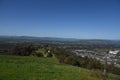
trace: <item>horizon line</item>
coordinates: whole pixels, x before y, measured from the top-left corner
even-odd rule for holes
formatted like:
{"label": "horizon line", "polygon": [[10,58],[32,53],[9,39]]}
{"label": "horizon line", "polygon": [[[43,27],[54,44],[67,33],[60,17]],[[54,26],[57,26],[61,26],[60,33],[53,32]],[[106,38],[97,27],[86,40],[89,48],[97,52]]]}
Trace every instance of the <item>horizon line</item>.
{"label": "horizon line", "polygon": [[78,38],[66,37],[59,37],[47,36],[36,36],[24,35],[0,35],[1,38],[1,36],[6,37],[4,36],[9,37],[28,37],[41,38],[59,38],[63,39],[61,38],[65,39],[69,39],[82,40],[120,40],[120,39],[109,39],[97,38]]}

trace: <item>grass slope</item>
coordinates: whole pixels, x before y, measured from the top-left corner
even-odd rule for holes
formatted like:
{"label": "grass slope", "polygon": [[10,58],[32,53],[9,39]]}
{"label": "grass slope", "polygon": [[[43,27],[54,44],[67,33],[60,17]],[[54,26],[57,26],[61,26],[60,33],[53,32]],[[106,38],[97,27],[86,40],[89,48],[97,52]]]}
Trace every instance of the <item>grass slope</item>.
{"label": "grass slope", "polygon": [[[89,76],[91,72],[85,69],[80,68],[72,66],[65,65],[59,64],[56,58],[42,58],[30,56],[26,57],[16,56],[0,56],[0,80],[100,80],[99,78],[95,77],[91,77]],[[110,78],[107,79],[109,80],[114,80],[114,77],[110,77]]]}

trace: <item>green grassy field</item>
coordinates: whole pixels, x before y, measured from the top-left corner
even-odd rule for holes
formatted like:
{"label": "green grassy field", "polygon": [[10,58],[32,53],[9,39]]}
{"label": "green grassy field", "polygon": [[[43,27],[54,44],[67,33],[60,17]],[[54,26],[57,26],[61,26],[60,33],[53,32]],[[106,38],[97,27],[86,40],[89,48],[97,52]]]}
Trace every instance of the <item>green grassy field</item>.
{"label": "green grassy field", "polygon": [[[55,57],[51,58],[37,57],[29,56],[25,57],[17,56],[0,56],[0,80],[101,80],[98,75],[97,77],[91,76],[91,74],[92,72],[88,70],[82,68],[66,65],[65,65],[58,63],[57,59]],[[112,75],[113,74],[109,75],[108,79],[106,80],[117,80],[118,78],[118,76]],[[93,73],[95,73],[94,71]]]}

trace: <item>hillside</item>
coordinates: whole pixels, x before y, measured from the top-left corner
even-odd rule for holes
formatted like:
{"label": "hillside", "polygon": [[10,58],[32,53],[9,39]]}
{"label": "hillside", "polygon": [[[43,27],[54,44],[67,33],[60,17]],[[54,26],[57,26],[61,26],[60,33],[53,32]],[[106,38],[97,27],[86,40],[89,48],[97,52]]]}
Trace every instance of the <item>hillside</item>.
{"label": "hillside", "polygon": [[[0,80],[100,80],[100,76],[101,77],[98,73],[98,72],[93,71],[93,72],[82,68],[66,65],[65,65],[58,63],[57,59],[53,57],[54,58],[43,58],[42,56],[42,58],[30,56],[29,57],[13,56],[0,56]],[[109,75],[107,80],[119,80],[117,76],[111,74]],[[95,75],[97,76],[94,76]]]}

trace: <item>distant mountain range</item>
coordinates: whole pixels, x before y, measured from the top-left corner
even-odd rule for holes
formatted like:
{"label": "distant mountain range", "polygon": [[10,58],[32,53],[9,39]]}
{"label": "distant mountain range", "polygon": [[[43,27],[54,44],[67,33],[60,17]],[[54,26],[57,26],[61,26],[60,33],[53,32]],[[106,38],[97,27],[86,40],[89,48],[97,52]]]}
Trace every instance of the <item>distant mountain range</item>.
{"label": "distant mountain range", "polygon": [[63,38],[49,37],[40,37],[26,36],[0,36],[0,39],[18,39],[22,40],[20,39],[29,40],[43,40],[56,41],[78,41],[80,39],[68,38]]}
{"label": "distant mountain range", "polygon": [[120,45],[120,40],[111,40],[97,39],[82,39],[68,38],[63,38],[49,37],[39,37],[25,36],[0,36],[0,40],[31,40],[44,41],[64,41],[68,42],[66,41],[71,42],[79,42],[83,43],[81,42],[92,43],[119,43]]}

